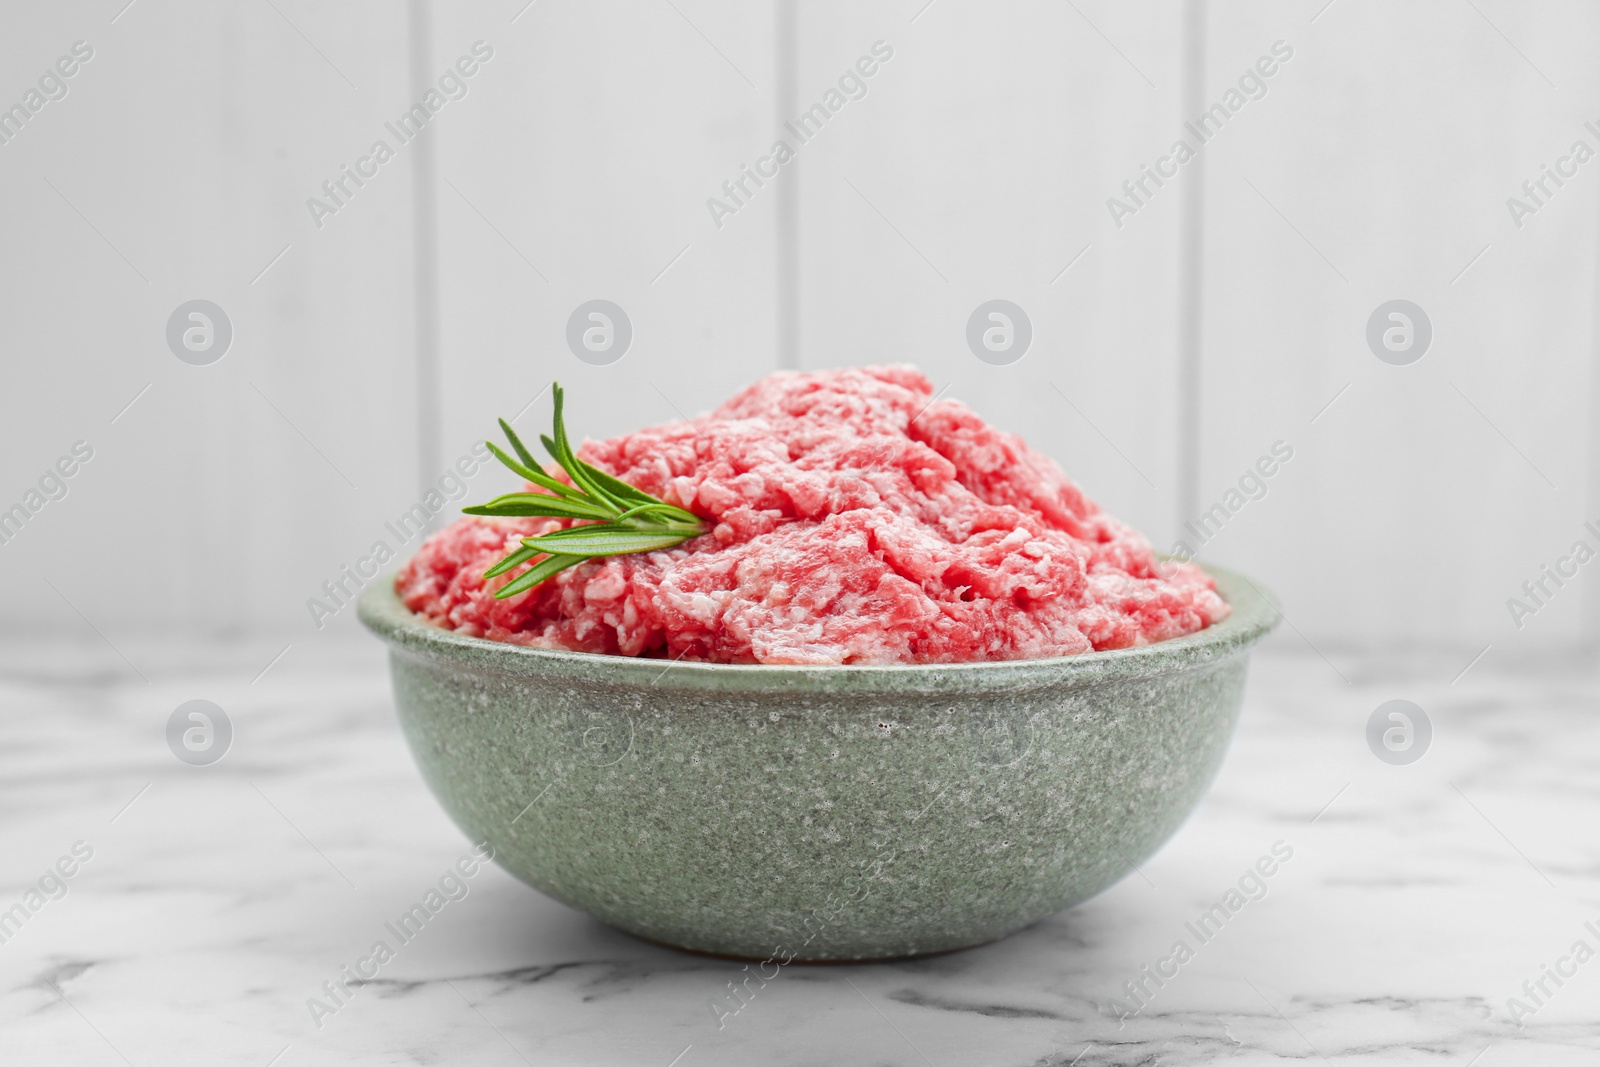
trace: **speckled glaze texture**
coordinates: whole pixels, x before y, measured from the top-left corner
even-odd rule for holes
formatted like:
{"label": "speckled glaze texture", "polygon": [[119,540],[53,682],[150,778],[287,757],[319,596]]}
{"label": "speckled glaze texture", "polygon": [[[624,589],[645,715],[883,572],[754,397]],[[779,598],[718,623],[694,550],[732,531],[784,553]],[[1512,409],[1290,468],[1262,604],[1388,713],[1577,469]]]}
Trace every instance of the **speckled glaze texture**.
{"label": "speckled glaze texture", "polygon": [[451,634],[415,618],[384,582],[369,588],[360,605],[361,620],[389,644],[396,701],[406,737],[429,786],[470,839],[490,841],[502,866],[527,883],[618,928],[672,946],[751,959],[855,960],[923,955],[992,941],[1092,896],[1120,879],[1171,836],[1196,806],[1223,759],[1241,702],[1249,647],[1271,629],[1278,615],[1250,581],[1209,567],[1234,613],[1206,631],[1154,645],[1050,660],[925,666],[751,666],[680,663],[532,649]]}

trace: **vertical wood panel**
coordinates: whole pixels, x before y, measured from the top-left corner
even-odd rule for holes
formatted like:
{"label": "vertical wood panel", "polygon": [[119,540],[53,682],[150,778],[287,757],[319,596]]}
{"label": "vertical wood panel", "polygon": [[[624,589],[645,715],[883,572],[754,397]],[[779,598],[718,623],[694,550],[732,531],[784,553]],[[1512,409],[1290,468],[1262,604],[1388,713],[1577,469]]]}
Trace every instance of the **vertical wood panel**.
{"label": "vertical wood panel", "polygon": [[[569,425],[578,436],[602,437],[708,410],[745,383],[772,370],[776,362],[775,197],[765,195],[717,228],[705,203],[769,142],[775,83],[772,7],[677,0],[672,4],[538,4],[507,25],[511,13],[469,25],[458,11],[441,12],[437,37],[441,61],[483,36],[497,49],[440,145],[445,449],[452,456],[493,429],[496,415],[512,417],[556,378],[570,390]],[[618,362],[597,367],[581,361],[567,348],[565,326],[575,307],[596,298],[620,304],[633,323],[632,346]],[[548,427],[548,397],[524,415],[523,428]]]}
{"label": "vertical wood panel", "polygon": [[[1282,593],[1290,617],[1315,641],[1335,644],[1462,643],[1524,649],[1576,638],[1579,596],[1567,589],[1519,633],[1511,624],[1505,600],[1583,533],[1592,353],[1596,163],[1519,230],[1511,223],[1505,200],[1578,138],[1600,144],[1583,126],[1597,73],[1588,58],[1600,34],[1600,16],[1585,6],[1427,3],[1411,5],[1338,4],[1316,19],[1267,4],[1214,6],[1209,63],[1214,94],[1280,37],[1296,48],[1266,99],[1249,104],[1209,149],[1202,505],[1214,503],[1276,439],[1292,442],[1296,458],[1272,479],[1270,496],[1241,508],[1203,554],[1254,572]],[[1376,306],[1397,297],[1420,304],[1432,320],[1435,339],[1421,362],[1393,367],[1374,358],[1363,333]]]}
{"label": "vertical wood panel", "polygon": [[[3,42],[7,100],[78,38],[96,49],[64,100],[49,105],[0,156],[0,194],[23,209],[9,214],[4,261],[8,355],[0,407],[0,500],[9,506],[75,438],[92,442],[96,458],[73,479],[70,496],[43,509],[0,555],[0,588],[10,626],[58,628],[91,636],[77,614],[43,583],[46,577],[112,639],[172,626],[209,634],[248,628],[312,636],[303,601],[378,536],[382,514],[412,496],[408,292],[410,182],[388,169],[319,232],[304,201],[380,134],[382,118],[405,102],[405,26],[385,4],[328,9],[286,0],[274,7],[138,4],[110,23],[116,7],[36,5],[7,11]],[[180,301],[208,298],[228,311],[236,334],[227,356],[208,368],[180,364],[164,344],[165,320]],[[112,417],[148,384],[151,388],[112,426]]]}
{"label": "vertical wood panel", "polygon": [[[1172,526],[1178,479],[1175,430],[1176,256],[1180,198],[1170,187],[1120,229],[1113,225],[1105,201],[1171,142],[1180,83],[1178,4],[1134,12],[1107,4],[806,5],[799,96],[802,108],[818,100],[849,65],[881,38],[895,49],[863,100],[849,103],[802,152],[802,354],[807,368],[909,360],[997,426],[1024,434],[1110,511],[1162,538]],[[1006,367],[978,361],[965,342],[966,320],[981,302],[998,298],[1014,301],[1032,318],[1035,339],[1023,359]]]}

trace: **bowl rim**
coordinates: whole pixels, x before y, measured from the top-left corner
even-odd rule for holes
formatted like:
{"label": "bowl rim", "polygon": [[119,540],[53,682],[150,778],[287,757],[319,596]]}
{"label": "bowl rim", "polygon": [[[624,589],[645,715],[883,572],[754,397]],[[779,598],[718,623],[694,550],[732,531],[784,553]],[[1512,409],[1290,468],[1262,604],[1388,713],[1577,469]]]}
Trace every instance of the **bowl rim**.
{"label": "bowl rim", "polygon": [[1242,654],[1272,630],[1282,616],[1267,591],[1243,574],[1208,564],[1197,564],[1215,579],[1218,592],[1233,608],[1228,618],[1194,633],[1151,644],[1053,658],[925,664],[841,665],[727,664],[677,661],[536,648],[470,636],[440,628],[405,607],[388,575],[367,587],[360,596],[357,613],[362,624],[390,646],[392,652],[448,667],[541,681],[675,691],[793,692],[806,690],[862,693],[961,692],[1026,689],[1146,678],[1178,672]]}

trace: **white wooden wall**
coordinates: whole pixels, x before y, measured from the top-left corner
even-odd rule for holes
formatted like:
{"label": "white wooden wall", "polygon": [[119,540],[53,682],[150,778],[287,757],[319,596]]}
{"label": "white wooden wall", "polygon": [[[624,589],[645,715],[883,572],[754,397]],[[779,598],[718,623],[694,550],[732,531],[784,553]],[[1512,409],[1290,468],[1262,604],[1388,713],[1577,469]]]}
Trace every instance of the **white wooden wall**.
{"label": "white wooden wall", "polygon": [[[317,231],[303,201],[365,149],[406,96],[406,27],[381,3],[328,7],[292,0],[219,6],[142,0],[116,17],[119,4],[10,5],[0,35],[0,98],[10,103],[79,38],[96,50],[63,100],[49,104],[0,153],[0,195],[4,201],[4,387],[0,394],[0,497],[9,507],[74,440],[89,441],[95,458],[71,480],[68,497],[45,506],[0,553],[0,597],[9,627],[29,634],[45,628],[93,636],[84,618],[120,645],[154,630],[310,632],[303,600],[378,536],[381,516],[411,494],[416,480],[414,380],[411,353],[411,182],[403,163],[392,164],[346,210]],[[232,347],[221,361],[204,368],[183,364],[166,348],[165,321],[178,303],[205,298],[225,308],[235,326]]]}
{"label": "white wooden wall", "polygon": [[[543,426],[552,377],[571,388],[573,428],[594,437],[702,411],[771,369],[911,360],[954,396],[1053,455],[1094,497],[1168,547],[1280,439],[1295,455],[1200,553],[1272,586],[1297,630],[1323,649],[1430,644],[1536,652],[1596,638],[1600,566],[1586,567],[1518,632],[1504,602],[1600,519],[1594,310],[1600,160],[1589,163],[1518,230],[1504,201],[1582,137],[1593,147],[1600,11],[1580,2],[1143,3],[629,0],[325,5],[289,0],[223,6],[144,0],[9,8],[0,18],[0,101],[8,104],[79,38],[96,55],[0,154],[4,346],[0,415],[0,507],[9,506],[78,438],[96,455],[0,554],[4,627],[131,639],[168,630],[320,640],[354,626],[349,610],[315,631],[304,601],[359,558],[502,415]],[[319,230],[304,206],[478,40],[494,50],[467,88]],[[1119,229],[1105,206],[1279,40],[1294,50],[1255,99]],[[879,40],[894,50],[866,86],[720,229],[705,204],[768,146]],[[172,308],[198,296],[224,306],[236,329],[232,350],[208,368],[180,364],[162,338]],[[1016,301],[1033,319],[1033,348],[1010,367],[979,363],[963,338],[969,312],[991,297]],[[581,364],[563,341],[569,312],[594,297],[618,302],[634,323],[632,348],[609,366]],[[1422,305],[1436,334],[1424,360],[1390,367],[1366,349],[1367,315],[1394,297]],[[470,480],[475,497],[504,482],[488,472]]]}
{"label": "white wooden wall", "polygon": [[[1584,573],[1518,632],[1504,601],[1582,536],[1585,519],[1600,519],[1594,427],[1597,401],[1593,303],[1600,166],[1588,167],[1518,231],[1505,200],[1580,137],[1600,149],[1600,138],[1585,130],[1600,73],[1589,58],[1600,31],[1600,9],[1579,3],[1520,5],[1497,0],[1386,5],[1340,1],[1314,21],[1272,4],[1216,4],[1206,37],[1212,85],[1243,67],[1274,37],[1290,40],[1297,51],[1269,97],[1245,109],[1207,173],[1201,497],[1209,500],[1276,438],[1292,441],[1297,453],[1267,500],[1251,505],[1215,543],[1215,558],[1248,568],[1272,583],[1300,628],[1337,642],[1391,644],[1436,634],[1508,651],[1577,640],[1583,604],[1593,637],[1600,573]],[[1398,368],[1376,360],[1363,342],[1367,316],[1394,297],[1421,304],[1434,322],[1434,344],[1421,362]],[[1325,414],[1316,415],[1347,383],[1350,388]]]}

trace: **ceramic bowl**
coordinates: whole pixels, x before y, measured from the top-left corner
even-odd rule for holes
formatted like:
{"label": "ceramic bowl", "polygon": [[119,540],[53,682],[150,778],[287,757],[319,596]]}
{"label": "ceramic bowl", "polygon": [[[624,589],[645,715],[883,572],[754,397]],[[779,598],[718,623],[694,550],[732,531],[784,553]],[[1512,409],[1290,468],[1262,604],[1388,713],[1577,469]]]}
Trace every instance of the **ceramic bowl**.
{"label": "ceramic bowl", "polygon": [[685,663],[533,649],[448,633],[412,615],[386,581],[368,588],[359,606],[362,622],[388,643],[399,719],[424,778],[458,826],[474,841],[489,840],[502,867],[542,892],[634,935],[684,949],[756,960],[865,960],[941,952],[996,940],[1110,887],[1167,840],[1194,809],[1221,763],[1241,704],[1249,648],[1270,630],[1278,616],[1252,582],[1209,567],[1233,612],[1226,620],[1199,633],[1148,646],[1045,660],[922,666],[762,666]]}

